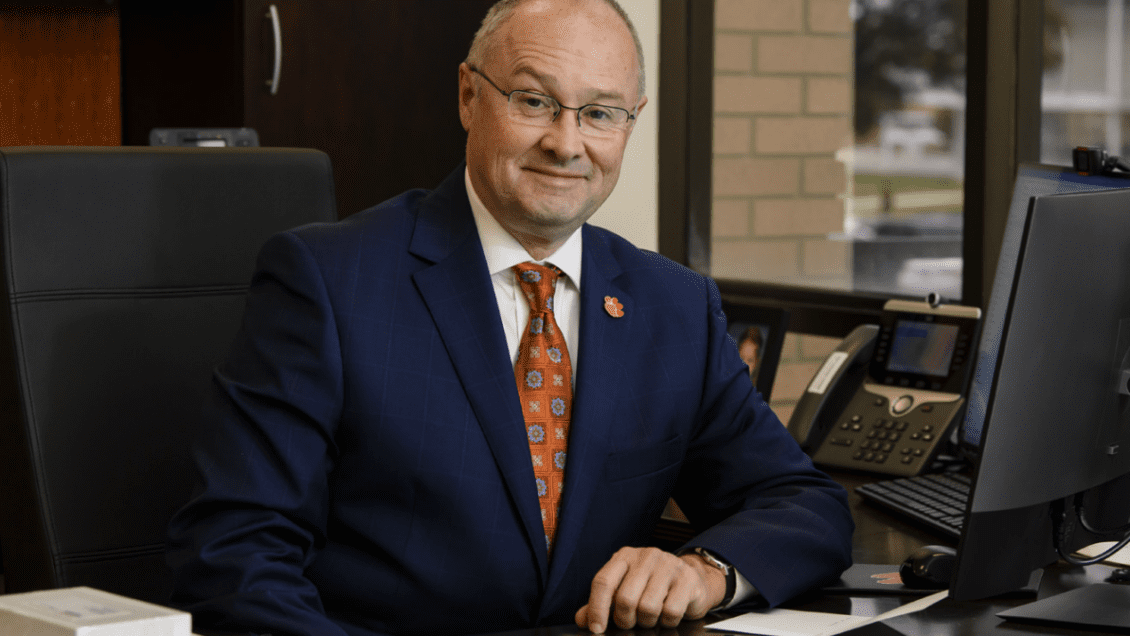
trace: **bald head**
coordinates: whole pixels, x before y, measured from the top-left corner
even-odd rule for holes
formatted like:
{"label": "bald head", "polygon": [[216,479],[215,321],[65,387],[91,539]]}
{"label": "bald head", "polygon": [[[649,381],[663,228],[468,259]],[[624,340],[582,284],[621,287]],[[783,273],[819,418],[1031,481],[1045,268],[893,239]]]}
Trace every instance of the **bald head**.
{"label": "bald head", "polygon": [[520,6],[528,4],[541,5],[528,7],[535,10],[551,11],[555,9],[564,9],[573,11],[592,10],[596,4],[610,10],[619,18],[619,24],[608,24],[610,30],[625,28],[630,36],[634,46],[638,76],[637,97],[642,97],[645,93],[646,84],[642,45],[637,32],[628,15],[616,0],[499,0],[488,12],[473,39],[466,63],[479,68],[483,67],[496,43],[496,38],[502,25],[506,23]]}

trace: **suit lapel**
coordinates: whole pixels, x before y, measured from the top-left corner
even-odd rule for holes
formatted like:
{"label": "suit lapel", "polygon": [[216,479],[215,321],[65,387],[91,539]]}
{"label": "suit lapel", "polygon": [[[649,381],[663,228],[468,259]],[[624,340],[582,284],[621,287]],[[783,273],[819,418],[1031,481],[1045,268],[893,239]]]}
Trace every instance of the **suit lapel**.
{"label": "suit lapel", "polygon": [[411,253],[435,264],[414,274],[413,280],[434,321],[524,525],[544,582],[548,568],[540,510],[534,488],[534,475],[513,371],[492,285],[468,200],[462,165],[420,204],[418,219],[409,249]]}
{"label": "suit lapel", "polygon": [[[603,482],[606,458],[618,416],[617,383],[621,381],[633,326],[632,298],[615,283],[622,269],[611,254],[604,238],[586,225],[583,229],[583,248],[580,331],[577,374],[562,506],[546,597],[551,600],[563,579],[572,555],[582,540],[590,503],[596,490]],[[624,307],[623,316],[614,319],[604,308],[606,296],[615,297]]]}

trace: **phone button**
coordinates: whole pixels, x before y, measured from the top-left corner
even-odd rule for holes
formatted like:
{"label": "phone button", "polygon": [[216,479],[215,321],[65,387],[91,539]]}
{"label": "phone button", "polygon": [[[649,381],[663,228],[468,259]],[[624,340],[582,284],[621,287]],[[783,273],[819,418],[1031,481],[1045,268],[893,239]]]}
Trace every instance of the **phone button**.
{"label": "phone button", "polygon": [[899,415],[906,413],[913,407],[914,403],[913,397],[909,395],[904,395],[896,400],[892,406],[892,410],[894,414]]}

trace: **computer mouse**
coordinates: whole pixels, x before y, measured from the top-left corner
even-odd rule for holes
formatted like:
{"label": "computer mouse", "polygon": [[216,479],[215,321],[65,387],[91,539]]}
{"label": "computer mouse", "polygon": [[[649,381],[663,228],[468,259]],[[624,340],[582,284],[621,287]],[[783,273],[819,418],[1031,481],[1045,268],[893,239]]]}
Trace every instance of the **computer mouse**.
{"label": "computer mouse", "polygon": [[902,564],[899,571],[903,585],[910,588],[923,589],[943,589],[949,586],[956,566],[957,556],[956,550],[949,547],[937,545],[926,545],[912,552]]}

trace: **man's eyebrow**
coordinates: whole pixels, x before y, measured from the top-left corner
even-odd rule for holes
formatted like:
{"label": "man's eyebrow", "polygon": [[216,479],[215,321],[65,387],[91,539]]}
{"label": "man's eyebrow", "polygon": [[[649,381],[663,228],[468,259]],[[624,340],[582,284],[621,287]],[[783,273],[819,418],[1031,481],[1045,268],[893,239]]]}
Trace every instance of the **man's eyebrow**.
{"label": "man's eyebrow", "polygon": [[[540,73],[531,67],[524,65],[517,68],[513,73],[513,77],[527,76],[542,87],[546,93],[559,93],[560,87],[554,77]],[[614,102],[618,100],[623,103],[628,103],[626,98],[621,92],[592,89],[596,92],[591,93],[584,103],[576,106],[600,103],[605,100]]]}

